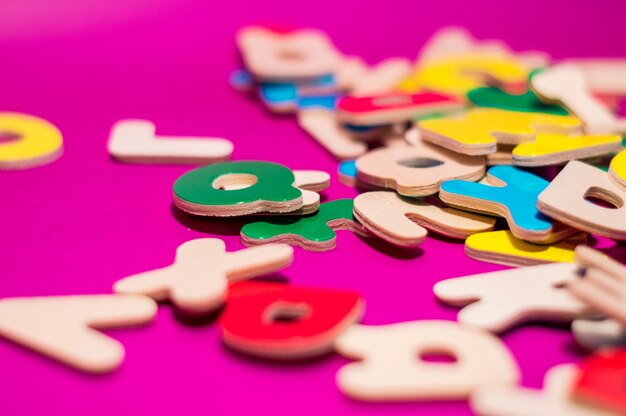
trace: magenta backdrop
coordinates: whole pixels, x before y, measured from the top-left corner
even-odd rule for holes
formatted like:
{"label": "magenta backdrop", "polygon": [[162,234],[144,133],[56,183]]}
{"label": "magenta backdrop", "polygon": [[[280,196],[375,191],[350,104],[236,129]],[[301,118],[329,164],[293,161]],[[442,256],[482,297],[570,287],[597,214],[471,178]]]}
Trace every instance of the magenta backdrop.
{"label": "magenta backdrop", "polygon": [[[240,249],[238,220],[218,224],[175,214],[171,207],[171,183],[190,167],[125,165],[110,160],[105,147],[111,125],[121,118],[144,118],[156,122],[159,133],[224,136],[235,143],[234,159],[265,159],[300,169],[322,169],[334,174],[327,198],[354,197],[357,193],[336,181],[336,162],[300,129],[292,117],[273,117],[256,102],[230,89],[226,78],[239,65],[233,37],[237,28],[250,23],[317,27],[327,31],[343,52],[362,56],[371,63],[392,56],[414,57],[425,40],[436,29],[449,24],[464,25],[480,38],[499,37],[516,49],[544,49],[557,57],[582,56],[626,56],[626,25],[620,20],[626,11],[624,0],[563,2],[529,1],[385,1],[372,5],[358,1],[275,2],[115,0],[98,1],[0,0],[0,110],[27,112],[50,120],[64,132],[66,154],[52,165],[26,171],[0,172],[0,216],[1,242],[0,297],[44,295],[110,293],[113,282],[128,275],[167,265],[182,241],[214,235],[224,239],[229,250]],[[343,396],[335,386],[335,373],[347,360],[335,354],[310,363],[283,365],[253,360],[236,355],[222,347],[216,325],[194,326],[177,321],[170,306],[161,306],[155,323],[143,328],[108,331],[126,346],[127,358],[119,372],[101,376],[84,375],[6,341],[0,341],[0,414],[193,414],[349,414],[468,414],[465,402],[378,404],[359,403]],[[456,309],[438,305],[430,288],[441,279],[503,268],[472,260],[463,255],[463,245],[430,237],[419,251],[394,250],[381,243],[363,241],[348,232],[339,233],[337,250],[319,254],[296,249],[295,263],[281,274],[295,284],[353,289],[362,293],[367,303],[365,324],[384,324],[420,319],[455,319]],[[504,335],[523,372],[523,385],[539,387],[547,369],[559,363],[579,361],[582,356],[566,327],[525,325]],[[609,248],[624,260],[625,246]]]}

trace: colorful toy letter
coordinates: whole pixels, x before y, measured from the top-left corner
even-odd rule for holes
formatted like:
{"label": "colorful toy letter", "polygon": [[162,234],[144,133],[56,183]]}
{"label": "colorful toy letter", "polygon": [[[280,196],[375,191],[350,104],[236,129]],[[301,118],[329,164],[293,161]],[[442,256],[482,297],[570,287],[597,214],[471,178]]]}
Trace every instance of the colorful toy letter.
{"label": "colorful toy letter", "polygon": [[423,139],[465,154],[476,155],[495,153],[497,144],[508,144],[512,145],[527,142],[534,142],[536,133],[555,133],[564,134],[581,132],[582,126],[581,121],[574,117],[540,113],[506,111],[497,109],[480,108],[471,110],[459,117],[449,117],[420,121],[417,126],[422,132]]}
{"label": "colorful toy letter", "polygon": [[[581,230],[619,240],[626,240],[626,190],[611,180],[608,173],[579,161],[570,161],[550,184],[539,196],[537,206],[542,213],[561,222]],[[602,206],[589,201],[590,197],[598,198],[606,202],[608,206]]]}
{"label": "colorful toy letter", "polygon": [[52,162],[61,156],[63,149],[63,141],[61,132],[53,125],[47,121],[27,114],[7,112],[0,112],[0,136],[9,140],[0,140],[0,170],[26,169],[47,164]]}
{"label": "colorful toy letter", "polygon": [[457,180],[446,181],[441,185],[440,198],[446,203],[459,208],[482,213],[486,213],[505,217],[510,228],[515,237],[536,243],[551,243],[561,240],[578,232],[573,228],[553,224],[551,220],[539,212],[536,207],[538,195],[549,185],[548,181],[532,173],[510,166],[498,166],[488,169],[488,184]]}
{"label": "colorful toy letter", "polygon": [[465,252],[468,256],[478,260],[511,266],[521,267],[556,262],[573,262],[575,245],[572,240],[582,243],[586,241],[586,235],[582,232],[565,241],[553,245],[533,244],[517,238],[508,230],[495,231],[475,234],[468,237],[465,242]]}
{"label": "colorful toy letter", "polygon": [[295,245],[311,251],[326,251],[332,249],[336,246],[336,230],[349,230],[364,236],[371,235],[364,227],[357,223],[353,215],[354,200],[349,199],[341,199],[321,204],[317,213],[306,216],[294,218],[274,218],[263,221],[250,223],[243,226],[241,232],[241,240],[247,246],[274,242]]}
{"label": "colorful toy letter", "polygon": [[280,283],[258,282],[242,282],[231,285],[226,308],[220,319],[224,342],[233,349],[252,355],[274,359],[298,359],[316,356],[332,351],[333,341],[347,328],[359,320],[365,307],[363,301],[357,293],[323,289],[299,287]]}
{"label": "colorful toy letter", "polygon": [[173,185],[174,199],[176,206],[182,210],[195,215],[212,216],[235,216],[252,214],[260,212],[274,212],[283,213],[295,211],[303,206],[303,192],[294,185],[296,178],[291,170],[284,166],[269,162],[244,161],[220,163],[195,169],[181,176]]}

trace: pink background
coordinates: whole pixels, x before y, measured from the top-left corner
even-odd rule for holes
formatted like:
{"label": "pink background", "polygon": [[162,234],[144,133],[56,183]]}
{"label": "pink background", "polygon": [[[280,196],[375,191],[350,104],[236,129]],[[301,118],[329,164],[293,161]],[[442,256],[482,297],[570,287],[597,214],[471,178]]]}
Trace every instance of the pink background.
{"label": "pink background", "polygon": [[[239,220],[215,222],[189,218],[171,210],[171,183],[190,167],[125,165],[110,161],[105,147],[111,125],[121,118],[144,118],[156,122],[159,134],[224,136],[235,142],[234,160],[265,159],[304,169],[322,169],[334,174],[327,198],[354,197],[357,193],[336,181],[336,162],[298,127],[292,117],[272,117],[258,102],[230,89],[226,78],[239,65],[233,37],[238,27],[252,23],[319,27],[328,32],[343,52],[362,56],[371,63],[392,56],[414,57],[431,32],[448,24],[464,24],[479,38],[502,38],[517,50],[544,49],[559,58],[573,56],[626,56],[626,26],[621,19],[626,11],[624,0],[563,2],[441,1],[384,1],[373,5],[359,1],[274,2],[114,0],[98,1],[0,0],[0,110],[27,112],[50,120],[65,133],[65,156],[51,165],[26,171],[0,172],[0,259],[0,297],[44,295],[110,293],[113,282],[125,276],[170,264],[178,244],[194,238],[213,235],[224,239],[229,250],[239,249]],[[334,385],[335,372],[348,360],[336,355],[297,365],[283,365],[247,359],[222,347],[216,324],[191,326],[176,319],[170,306],[164,305],[153,324],[144,328],[107,331],[126,345],[127,359],[119,371],[103,376],[84,375],[6,341],[0,341],[0,414],[207,414],[352,414],[468,414],[465,402],[378,404],[358,403],[343,396]],[[295,284],[360,290],[367,302],[365,324],[384,324],[421,319],[455,319],[456,309],[437,304],[430,288],[441,279],[503,268],[469,259],[463,253],[463,245],[430,237],[419,250],[395,250],[380,242],[361,240],[347,231],[339,233],[337,250],[320,254],[296,249],[295,264],[280,274]],[[503,335],[523,371],[523,385],[539,387],[547,369],[559,363],[576,362],[582,357],[566,326],[525,325]],[[625,259],[626,247],[614,246],[609,251]]]}

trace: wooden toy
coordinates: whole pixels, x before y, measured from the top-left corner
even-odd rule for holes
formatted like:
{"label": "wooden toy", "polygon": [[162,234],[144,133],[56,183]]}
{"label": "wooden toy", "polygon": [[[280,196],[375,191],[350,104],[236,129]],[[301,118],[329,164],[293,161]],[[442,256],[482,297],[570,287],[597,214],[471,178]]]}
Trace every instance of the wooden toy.
{"label": "wooden toy", "polygon": [[512,160],[515,165],[530,167],[552,165],[565,163],[574,159],[582,159],[595,157],[604,155],[621,150],[621,136],[617,135],[580,135],[572,136],[557,134],[540,133],[536,135],[534,142],[518,144],[512,151]]}
{"label": "wooden toy", "polygon": [[392,189],[404,196],[425,196],[437,193],[442,182],[451,179],[479,180],[485,173],[485,161],[483,157],[476,157],[464,155],[417,140],[413,145],[403,144],[373,150],[356,159],[356,163],[358,179],[364,183],[382,188]]}
{"label": "wooden toy", "polygon": [[443,302],[463,307],[457,318],[460,323],[476,326],[489,331],[499,333],[526,321],[570,321],[580,316],[587,309],[586,305],[571,295],[563,286],[576,278],[576,265],[572,263],[557,263],[546,265],[499,271],[439,281],[433,288],[435,295]]}
{"label": "wooden toy", "polygon": [[82,371],[94,373],[103,373],[113,371],[121,365],[125,355],[124,348],[121,343],[99,332],[97,330],[143,324],[152,320],[157,313],[157,305],[152,299],[143,296],[120,294],[116,295],[93,295],[9,298],[0,300],[0,335],[13,341]]}
{"label": "wooden toy", "polygon": [[625,189],[626,189],[626,150],[624,150],[619,153],[611,160],[609,168],[609,172],[610,176],[614,181]]}
{"label": "wooden toy", "polygon": [[557,262],[573,262],[575,244],[571,240],[578,239],[585,241],[585,234],[581,233],[566,241],[550,245],[530,243],[517,238],[508,230],[503,230],[474,234],[465,239],[465,253],[470,257],[478,260],[515,267],[529,266]]}
{"label": "wooden toy", "polygon": [[499,55],[501,51],[494,51],[494,43],[497,43],[497,47],[503,46],[503,43],[499,41],[491,41],[481,42],[476,40],[466,28],[455,26],[449,26],[440,29],[433,34],[422,47],[416,62],[416,66],[426,63],[439,60],[452,56],[456,56],[472,52],[476,53],[485,52],[493,53],[495,55]]}
{"label": "wooden toy", "polygon": [[338,180],[345,185],[352,187],[356,187],[357,182],[356,160],[347,160],[342,162],[338,166]]}
{"label": "wooden toy", "polygon": [[[293,173],[295,178],[294,185],[296,187],[302,192],[303,205],[300,209],[286,213],[263,213],[263,215],[304,215],[312,213],[318,210],[320,203],[320,196],[318,192],[324,191],[330,184],[330,175],[326,172],[314,170],[295,170]],[[230,189],[227,184],[223,189]]]}
{"label": "wooden toy", "polygon": [[498,88],[492,87],[481,87],[469,91],[467,95],[468,100],[478,107],[484,107],[495,108],[510,111],[528,112],[537,113],[545,113],[559,115],[568,115],[568,112],[561,106],[553,104],[546,104],[539,100],[534,92],[530,90],[522,94],[510,94]]}
{"label": "wooden toy", "polygon": [[404,92],[412,92],[418,90],[424,90],[458,96],[464,96],[473,89],[486,85],[496,85],[512,91],[518,91],[522,90],[528,76],[528,70],[523,63],[511,57],[497,56],[490,54],[484,54],[468,53],[434,60],[419,66],[411,77],[400,85],[400,90]]}
{"label": "wooden toy", "polygon": [[258,79],[269,81],[284,80],[307,79],[315,78],[334,73],[337,69],[341,62],[341,56],[325,33],[315,30],[300,30],[288,33],[276,33],[260,27],[248,26],[240,30],[237,34],[237,44],[241,53],[247,69]]}
{"label": "wooden toy", "polygon": [[155,135],[156,127],[152,122],[144,120],[121,120],[114,124],[109,138],[108,147],[109,154],[114,158],[120,161],[132,163],[179,163],[208,164],[229,159],[233,150],[233,145],[229,140],[218,138],[196,137],[167,137]]}
{"label": "wooden toy", "polygon": [[[496,337],[484,331],[447,321],[433,321],[423,320],[378,326],[353,325],[335,340],[335,350],[342,355],[359,361],[344,365],[337,373],[337,385],[342,392],[354,399],[370,401],[389,401],[463,399],[480,386],[495,383],[515,383],[519,378],[519,372],[515,360],[504,344]],[[454,359],[453,363],[432,363],[424,359],[433,354],[443,354]]]}
{"label": "wooden toy", "polygon": [[571,389],[580,372],[574,364],[562,364],[552,368],[546,373],[543,390],[537,390],[518,386],[501,384],[484,386],[474,391],[470,399],[471,408],[477,414],[483,416],[537,416],[541,415],[594,416],[616,416],[614,413],[584,405],[571,400]]}
{"label": "wooden toy", "polygon": [[252,278],[279,270],[291,264],[293,259],[293,248],[287,245],[273,244],[245,249],[230,253],[226,252],[224,243],[221,239],[205,238],[185,242],[177,248],[175,262],[169,266],[127,277],[116,282],[114,286],[114,292],[146,295],[158,301],[169,299],[180,309],[194,314],[200,314],[212,311],[221,306],[226,299],[228,283]]}
{"label": "wooden toy", "polygon": [[338,104],[338,117],[341,122],[357,125],[387,124],[412,120],[423,115],[434,113],[444,113],[463,109],[463,104],[458,99],[440,94],[424,92],[410,95],[406,94],[391,93],[375,96],[363,96],[359,97],[351,96],[343,97]]}
{"label": "wooden toy", "polygon": [[505,217],[514,237],[532,242],[550,244],[578,233],[576,229],[556,224],[536,209],[537,197],[550,184],[546,180],[532,173],[510,166],[497,166],[489,169],[487,175],[487,185],[468,181],[456,180],[446,181],[442,183],[439,196],[445,203],[462,209]]}
{"label": "wooden toy", "polygon": [[599,251],[586,246],[581,246],[576,248],[576,262],[580,265],[583,277],[591,269],[598,269],[603,272],[610,275],[614,278],[626,283],[626,267],[619,262],[611,258]]}
{"label": "wooden toy", "polygon": [[626,96],[626,79],[624,75],[626,72],[626,59],[620,58],[606,58],[602,59],[590,58],[579,58],[575,59],[568,59],[561,62],[558,66],[563,66],[572,67],[582,74],[589,89],[597,94],[604,94],[612,96]]}
{"label": "wooden toy", "polygon": [[564,134],[581,132],[581,121],[574,117],[541,113],[517,112],[485,108],[478,108],[469,111],[459,117],[447,117],[420,121],[417,127],[421,130],[423,139],[460,153],[471,155],[480,155],[496,152],[496,144],[506,144],[511,145],[526,142],[534,142],[536,133],[557,133]]}
{"label": "wooden toy", "polygon": [[[619,240],[626,240],[626,207],[624,203],[626,199],[626,190],[612,181],[607,173],[594,167],[578,161],[570,161],[543,192],[538,197],[537,208],[546,215],[556,220],[581,230]],[[607,203],[609,207],[600,206],[589,201],[590,197],[597,198]]]}
{"label": "wooden toy", "polygon": [[404,92],[411,92],[417,90],[423,90],[463,97],[473,89],[487,85],[500,87],[512,92],[519,92],[523,91],[529,71],[522,62],[513,57],[497,56],[492,54],[472,53],[467,53],[431,61],[419,66],[411,77],[401,84],[399,89]]}
{"label": "wooden toy", "polygon": [[576,261],[583,269],[583,278],[569,283],[568,288],[573,295],[582,301],[611,318],[626,326],[626,266],[606,256],[600,252],[584,246],[578,246],[576,250]]}
{"label": "wooden toy", "polygon": [[330,184],[330,176],[327,172],[315,170],[294,170],[293,173],[295,178],[294,185],[301,190],[313,192],[321,192],[327,189]]}
{"label": "wooden toy", "polygon": [[341,128],[338,123],[335,112],[324,109],[315,108],[301,111],[298,114],[298,122],[300,126],[331,153],[336,158],[340,160],[352,159],[365,153],[368,149],[366,144],[353,138],[349,133]]}
{"label": "wooden toy", "polygon": [[626,133],[626,119],[617,119],[603,104],[593,97],[589,90],[583,74],[574,67],[562,66],[549,69],[534,76],[531,81],[532,87],[539,97],[548,102],[560,102],[584,122],[586,131],[590,133]]}
{"label": "wooden toy", "polygon": [[298,180],[296,174],[286,167],[275,163],[257,161],[243,161],[220,163],[195,169],[178,178],[173,186],[174,202],[178,208],[193,215],[212,216],[238,216],[259,213],[287,213],[306,214],[316,211],[319,206],[319,195],[309,189],[325,189],[329,179],[328,174],[308,171]]}
{"label": "wooden toy", "polygon": [[227,304],[220,320],[223,340],[229,347],[247,354],[270,359],[302,359],[321,355],[332,351],[334,340],[351,325],[360,320],[364,310],[364,302],[358,294],[353,292],[293,286],[279,283],[259,282],[241,282],[231,286]]}
{"label": "wooden toy", "polygon": [[63,151],[63,141],[61,132],[51,123],[43,119],[22,113],[8,112],[0,112],[0,135],[5,139],[0,141],[0,170],[9,170],[26,169],[43,165],[53,162],[61,156]]}
{"label": "wooden toy", "polygon": [[581,364],[580,369],[580,375],[573,387],[573,394],[576,399],[595,406],[616,412],[621,415],[626,414],[626,385],[624,381],[626,378],[626,349],[622,348],[612,348],[598,351],[586,358]]}
{"label": "wooden toy", "polygon": [[379,63],[375,66],[357,75],[350,89],[350,95],[357,97],[375,96],[385,94],[394,91],[398,84],[411,73],[411,64],[409,60],[405,58],[389,58]]}
{"label": "wooden toy", "polygon": [[348,230],[365,237],[372,236],[367,229],[357,223],[353,215],[353,199],[341,199],[320,204],[318,211],[314,214],[302,217],[279,217],[244,225],[241,230],[241,240],[244,245],[249,246],[270,243],[283,243],[298,246],[310,251],[327,251],[333,249],[336,245],[336,230]]}
{"label": "wooden toy", "polygon": [[441,208],[418,199],[403,198],[394,192],[365,192],[356,197],[354,201],[354,215],[357,220],[378,237],[399,246],[418,246],[423,242],[427,234],[427,229],[452,238],[464,239],[473,233],[493,230],[495,223],[494,219],[449,208]]}
{"label": "wooden toy", "polygon": [[499,40],[478,40],[472,36],[470,32],[466,29],[461,27],[449,26],[441,29],[431,36],[420,51],[417,66],[445,58],[468,54],[472,54],[501,57],[514,57],[526,67],[529,69],[534,69],[548,66],[550,58],[546,53],[538,51],[518,52],[512,50],[503,42]]}
{"label": "wooden toy", "polygon": [[411,92],[417,89],[434,89],[440,92],[448,91],[464,96],[467,91],[487,84],[500,86],[512,92],[522,93],[525,88],[525,80],[530,70],[547,66],[550,59],[544,52],[513,52],[504,42],[493,40],[480,41],[476,39],[465,29],[456,27],[448,27],[440,30],[431,37],[420,52],[414,75],[401,84],[400,89],[407,92]]}
{"label": "wooden toy", "polygon": [[589,350],[594,350],[607,347],[620,346],[626,346],[626,328],[618,322],[612,319],[593,320],[581,319],[577,319],[572,324],[572,330],[574,337],[579,345]]}

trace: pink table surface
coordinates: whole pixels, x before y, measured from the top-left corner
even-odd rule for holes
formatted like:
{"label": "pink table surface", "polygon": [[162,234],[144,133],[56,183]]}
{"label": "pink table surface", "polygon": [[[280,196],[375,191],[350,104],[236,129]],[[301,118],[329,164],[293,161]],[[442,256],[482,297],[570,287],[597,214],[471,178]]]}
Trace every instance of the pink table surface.
{"label": "pink table surface", "polygon": [[[372,63],[391,56],[414,57],[431,32],[450,23],[464,25],[480,38],[502,38],[517,50],[544,49],[558,58],[573,56],[626,56],[626,25],[620,20],[626,11],[624,0],[563,2],[441,1],[387,1],[375,3],[351,1],[281,2],[226,2],[180,0],[96,1],[0,0],[0,110],[32,113],[54,122],[65,134],[65,155],[52,165],[26,171],[0,172],[0,297],[44,295],[110,293],[112,284],[121,277],[170,264],[177,246],[190,239],[209,236],[223,237],[229,250],[241,249],[238,233],[243,221],[209,221],[186,217],[172,209],[171,183],[190,167],[128,165],[111,162],[105,148],[111,124],[122,118],[152,119],[163,134],[224,136],[235,142],[234,160],[258,159],[279,162],[298,169],[322,169],[334,174],[326,199],[356,196],[356,192],[336,182],[336,162],[298,127],[292,117],[273,117],[256,101],[230,89],[226,78],[239,65],[233,37],[238,27],[251,23],[309,26],[326,30],[344,53],[360,55]],[[216,324],[193,326],[177,320],[171,307],[164,304],[152,326],[107,331],[126,346],[127,358],[119,372],[101,376],[85,375],[0,339],[0,415],[52,414],[276,414],[469,414],[466,402],[372,404],[353,401],[343,396],[335,386],[335,373],[348,360],[334,354],[312,362],[286,365],[248,359],[223,348]],[[347,231],[339,233],[337,250],[319,254],[296,249],[294,265],[280,274],[294,284],[355,289],[367,300],[364,323],[373,325],[423,319],[454,320],[457,310],[437,303],[431,289],[435,282],[447,278],[504,268],[465,257],[462,244],[432,237],[418,250],[396,250],[381,242],[361,240]],[[556,364],[579,361],[582,356],[566,326],[524,325],[503,335],[523,371],[523,385],[541,387],[545,371]],[[608,251],[624,260],[626,246],[613,246]]]}

